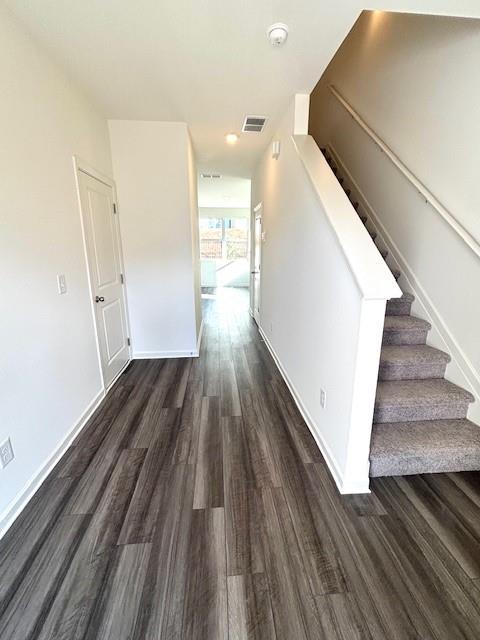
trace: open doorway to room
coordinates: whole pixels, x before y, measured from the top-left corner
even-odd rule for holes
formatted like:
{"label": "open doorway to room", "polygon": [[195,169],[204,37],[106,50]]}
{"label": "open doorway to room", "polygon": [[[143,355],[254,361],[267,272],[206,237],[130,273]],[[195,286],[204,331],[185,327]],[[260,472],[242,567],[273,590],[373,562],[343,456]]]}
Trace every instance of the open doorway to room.
{"label": "open doorway to room", "polygon": [[210,295],[220,288],[241,288],[248,291],[250,284],[250,179],[205,174],[201,174],[199,181],[199,220],[202,294]]}

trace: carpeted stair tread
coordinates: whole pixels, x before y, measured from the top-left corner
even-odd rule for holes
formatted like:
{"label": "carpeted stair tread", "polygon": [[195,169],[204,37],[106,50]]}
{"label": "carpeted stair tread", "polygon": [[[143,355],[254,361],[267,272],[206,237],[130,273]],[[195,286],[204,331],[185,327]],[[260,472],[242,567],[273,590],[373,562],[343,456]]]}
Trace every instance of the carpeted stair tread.
{"label": "carpeted stair tread", "polygon": [[385,318],[384,329],[388,331],[401,329],[404,330],[417,330],[420,328],[431,329],[430,323],[422,319],[418,318],[414,316],[386,316]]}
{"label": "carpeted stair tread", "polygon": [[471,393],[444,379],[430,379],[422,380],[408,380],[378,381],[374,413],[374,423],[445,419],[465,418],[468,410],[468,406],[474,399]]}
{"label": "carpeted stair tread", "polygon": [[426,345],[384,345],[381,352],[379,372],[379,380],[386,380],[422,379],[431,378],[443,378],[445,373],[446,365],[450,362],[451,358],[448,354],[437,349]]}
{"label": "carpeted stair tread", "polygon": [[466,419],[436,420],[379,424],[373,425],[370,458],[371,462],[370,471],[371,477],[428,473],[480,470],[480,427]]}
{"label": "carpeted stair tread", "polygon": [[392,298],[392,300],[402,300],[407,301],[411,303],[415,300],[415,296],[412,294],[408,292],[403,292],[401,297],[399,298]]}
{"label": "carpeted stair tread", "polygon": [[413,316],[401,315],[387,315],[385,319],[383,337],[383,344],[425,344],[427,334],[431,327],[429,323],[419,318]]}
{"label": "carpeted stair tread", "polygon": [[409,293],[405,293],[399,298],[393,298],[387,301],[386,310],[387,315],[409,315],[411,310],[411,306],[414,300],[414,296]]}

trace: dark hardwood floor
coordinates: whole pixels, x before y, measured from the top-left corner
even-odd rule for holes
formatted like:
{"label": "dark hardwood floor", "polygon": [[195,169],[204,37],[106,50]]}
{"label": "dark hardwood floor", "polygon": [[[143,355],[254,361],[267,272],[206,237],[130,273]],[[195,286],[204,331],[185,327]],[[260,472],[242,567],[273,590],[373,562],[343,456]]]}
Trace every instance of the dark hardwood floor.
{"label": "dark hardwood floor", "polygon": [[374,480],[371,495],[340,496],[311,437],[247,311],[246,291],[221,289],[205,300],[205,332],[200,359],[134,361],[0,544],[0,640],[161,639],[197,640],[342,639],[480,639],[480,474],[471,473]]}

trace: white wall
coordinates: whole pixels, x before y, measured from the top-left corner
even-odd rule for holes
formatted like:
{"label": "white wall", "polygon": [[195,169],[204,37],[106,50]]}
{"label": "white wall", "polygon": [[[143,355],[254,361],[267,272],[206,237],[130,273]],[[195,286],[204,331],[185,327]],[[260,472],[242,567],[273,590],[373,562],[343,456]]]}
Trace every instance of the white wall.
{"label": "white wall", "polygon": [[[368,491],[368,455],[385,301],[374,299],[376,282],[381,282],[384,291],[396,290],[395,283],[346,197],[317,148],[312,150],[312,166],[318,171],[314,181],[320,191],[315,191],[292,138],[295,116],[293,104],[275,135],[282,145],[279,160],[272,159],[270,146],[265,152],[252,180],[252,206],[262,202],[263,228],[266,240],[262,244],[260,325],[285,375],[324,454],[341,492]],[[365,300],[361,287],[370,278],[372,300]],[[326,409],[320,406],[320,389],[327,393]],[[308,118],[308,108],[297,110],[297,114]],[[363,265],[363,276],[357,265]]]}
{"label": "white wall", "polygon": [[[0,473],[0,535],[13,512],[28,495],[28,487],[101,391],[101,386],[72,160],[75,153],[103,173],[112,174],[106,121],[4,9],[0,9],[0,76],[2,80],[0,119],[2,126],[0,149],[0,270],[2,282],[0,320],[0,442],[10,435],[15,453],[15,460]],[[65,274],[68,288],[67,295],[58,296],[56,278],[59,273]]]}
{"label": "white wall", "polygon": [[196,352],[200,320],[199,311],[197,262],[198,256],[194,256],[194,246],[199,242],[194,236],[198,214],[195,194],[196,186],[194,161],[186,123],[109,120],[114,172],[117,187],[124,251],[128,299],[134,357],[165,357],[171,355],[190,355]]}
{"label": "white wall", "polygon": [[366,12],[361,17],[333,60],[312,95],[310,131],[321,145],[331,143],[367,198],[384,231],[394,243],[393,252],[408,280],[401,281],[404,288],[416,293],[415,313],[432,321],[436,329],[429,334],[430,343],[450,352],[454,359],[447,369],[447,377],[473,391],[477,399],[469,416],[480,422],[480,342],[477,331],[480,324],[480,260],[431,206],[427,204],[345,111],[327,89],[331,82],[368,124],[469,232],[480,242],[480,191],[478,187],[480,124],[478,113],[480,86],[476,80],[480,63],[480,22],[473,20],[375,12]]}

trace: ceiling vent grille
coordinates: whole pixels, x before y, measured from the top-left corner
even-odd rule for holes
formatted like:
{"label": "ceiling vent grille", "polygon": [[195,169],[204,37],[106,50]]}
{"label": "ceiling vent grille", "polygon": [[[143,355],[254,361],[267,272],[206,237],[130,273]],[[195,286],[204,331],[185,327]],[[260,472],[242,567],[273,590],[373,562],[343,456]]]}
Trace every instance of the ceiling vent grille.
{"label": "ceiling vent grille", "polygon": [[201,176],[202,178],[207,179],[220,179],[222,176],[219,174],[202,173]]}
{"label": "ceiling vent grille", "polygon": [[266,123],[267,118],[263,116],[246,116],[242,129],[243,132],[253,132],[258,133],[262,132]]}

